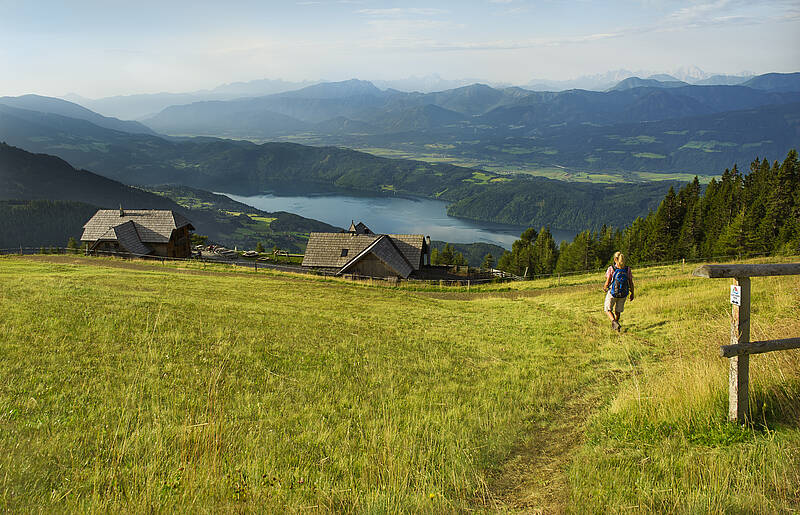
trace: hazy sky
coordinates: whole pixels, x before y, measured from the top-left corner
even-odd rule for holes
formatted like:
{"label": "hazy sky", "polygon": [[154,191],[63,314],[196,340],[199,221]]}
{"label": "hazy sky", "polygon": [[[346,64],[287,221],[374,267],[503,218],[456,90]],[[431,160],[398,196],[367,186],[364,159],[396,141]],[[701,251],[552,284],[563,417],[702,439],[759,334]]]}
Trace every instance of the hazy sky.
{"label": "hazy sky", "polygon": [[693,65],[713,73],[800,71],[800,0],[627,0],[605,1],[483,0],[400,2],[369,0],[226,1],[131,0],[0,1],[0,95],[77,93],[87,97],[166,91],[180,92],[208,88],[224,83],[265,78],[292,80],[394,79],[437,73],[446,79],[475,78],[523,85],[535,78],[567,79],[619,69],[665,71]]}

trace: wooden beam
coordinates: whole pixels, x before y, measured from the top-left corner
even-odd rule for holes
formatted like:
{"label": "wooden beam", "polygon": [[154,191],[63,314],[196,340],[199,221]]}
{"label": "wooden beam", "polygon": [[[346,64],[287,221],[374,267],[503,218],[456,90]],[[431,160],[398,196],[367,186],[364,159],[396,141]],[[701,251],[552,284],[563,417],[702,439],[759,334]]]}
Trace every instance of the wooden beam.
{"label": "wooden beam", "polygon": [[732,264],[710,265],[704,265],[696,269],[692,275],[699,277],[710,278],[725,278],[748,277],[770,276],[791,275],[800,275],[800,263],[790,263],[786,264]]}
{"label": "wooden beam", "polygon": [[[749,354],[733,356],[729,360],[729,420],[744,424],[749,416]],[[734,278],[734,284],[741,286],[741,305],[732,305],[731,332],[731,345],[749,344],[750,322],[750,304],[751,282],[749,277]]]}
{"label": "wooden beam", "polygon": [[789,338],[787,339],[772,340],[764,341],[752,342],[745,344],[739,344],[720,346],[720,356],[728,358],[736,356],[758,354],[774,351],[796,349],[800,348],[800,338]]}

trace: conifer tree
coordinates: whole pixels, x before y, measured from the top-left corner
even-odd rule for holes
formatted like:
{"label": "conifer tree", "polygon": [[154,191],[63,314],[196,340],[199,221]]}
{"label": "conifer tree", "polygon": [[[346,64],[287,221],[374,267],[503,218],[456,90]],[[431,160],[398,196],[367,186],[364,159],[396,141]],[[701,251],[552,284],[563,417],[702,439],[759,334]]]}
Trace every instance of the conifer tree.
{"label": "conifer tree", "polygon": [[441,263],[440,254],[438,248],[432,248],[431,253],[430,259],[432,265],[440,265]]}
{"label": "conifer tree", "polygon": [[543,227],[539,232],[532,246],[531,253],[531,262],[534,274],[539,275],[551,274],[554,270],[558,259],[558,250],[549,228]]}

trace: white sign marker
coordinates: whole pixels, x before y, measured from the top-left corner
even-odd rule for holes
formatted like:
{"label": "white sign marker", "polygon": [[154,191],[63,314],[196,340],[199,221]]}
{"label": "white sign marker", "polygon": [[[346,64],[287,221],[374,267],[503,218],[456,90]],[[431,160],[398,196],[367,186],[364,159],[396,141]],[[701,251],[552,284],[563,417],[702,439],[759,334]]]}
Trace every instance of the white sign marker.
{"label": "white sign marker", "polygon": [[741,285],[730,285],[730,303],[737,306],[741,306]]}

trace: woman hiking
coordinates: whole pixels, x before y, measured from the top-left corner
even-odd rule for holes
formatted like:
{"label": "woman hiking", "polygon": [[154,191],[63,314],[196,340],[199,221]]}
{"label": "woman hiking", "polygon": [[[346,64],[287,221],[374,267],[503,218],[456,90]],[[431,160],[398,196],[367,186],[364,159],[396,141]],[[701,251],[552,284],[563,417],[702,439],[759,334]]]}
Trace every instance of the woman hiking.
{"label": "woman hiking", "polygon": [[630,267],[625,266],[625,255],[618,251],[614,254],[613,263],[608,269],[606,273],[606,280],[603,289],[607,293],[604,304],[604,309],[611,322],[612,328],[618,332],[622,329],[619,320],[624,308],[626,298],[630,293],[630,300],[634,301],[634,284],[632,274]]}

